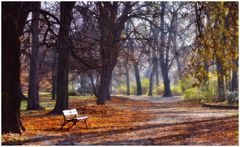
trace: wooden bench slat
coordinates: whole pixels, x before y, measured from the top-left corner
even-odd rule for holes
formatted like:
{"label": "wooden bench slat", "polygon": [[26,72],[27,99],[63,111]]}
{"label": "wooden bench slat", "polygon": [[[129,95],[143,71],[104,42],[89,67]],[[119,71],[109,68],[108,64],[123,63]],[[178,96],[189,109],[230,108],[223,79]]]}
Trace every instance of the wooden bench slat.
{"label": "wooden bench slat", "polygon": [[63,114],[66,116],[71,115],[78,115],[78,113],[76,109],[72,109],[68,110],[63,110]]}
{"label": "wooden bench slat", "polygon": [[79,120],[86,119],[89,117],[87,116],[83,116],[81,117],[76,117],[75,119]]}

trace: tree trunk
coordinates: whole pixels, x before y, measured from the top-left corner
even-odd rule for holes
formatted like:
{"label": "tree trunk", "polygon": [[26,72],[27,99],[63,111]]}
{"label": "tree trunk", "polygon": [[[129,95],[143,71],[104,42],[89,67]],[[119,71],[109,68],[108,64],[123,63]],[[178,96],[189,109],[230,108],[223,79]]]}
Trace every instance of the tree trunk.
{"label": "tree trunk", "polygon": [[172,95],[170,87],[170,81],[168,75],[168,69],[167,68],[169,67],[163,66],[161,68],[163,79],[164,88],[164,92],[163,97],[171,97]]}
{"label": "tree trunk", "polygon": [[153,59],[153,65],[149,80],[150,81],[149,86],[149,91],[148,95],[151,96],[153,95],[153,78],[156,71],[157,66],[156,68],[157,65],[156,64],[157,61],[155,56]]}
{"label": "tree trunk", "polygon": [[110,77],[111,77],[113,69],[111,66],[106,66],[102,68],[101,71],[101,78],[99,87],[98,91],[97,104],[100,105],[104,105],[107,98],[108,96],[109,98],[109,87],[111,79]]}
{"label": "tree trunk", "polygon": [[180,61],[179,56],[180,55],[176,55],[175,59],[177,64],[178,74],[179,80],[183,79],[182,78],[182,70]]}
{"label": "tree trunk", "polygon": [[148,95],[150,96],[154,95],[152,94],[153,92],[152,93],[153,89],[153,81],[154,71],[155,73],[154,69],[152,69],[149,80],[150,81],[149,86],[149,90]]}
{"label": "tree trunk", "polygon": [[111,96],[112,86],[112,74],[111,76],[109,86],[108,92],[108,96],[106,98],[107,100],[111,100]]}
{"label": "tree trunk", "polygon": [[[229,90],[234,91],[238,91],[238,72],[239,68],[238,63],[238,56],[237,59],[233,59],[232,63],[235,65],[236,69],[232,69],[232,74],[231,85],[231,89]],[[238,49],[238,47],[234,47],[235,50],[235,48]]]}
{"label": "tree trunk", "polygon": [[[173,35],[173,48],[175,52],[175,58],[177,65],[178,74],[179,80],[182,80],[182,67],[180,61],[180,55],[177,49],[177,36],[176,32],[174,32]],[[177,31],[176,29],[177,29],[175,25],[174,31]],[[174,23],[176,23],[175,21]]]}
{"label": "tree trunk", "polygon": [[[52,74],[52,90],[51,92],[52,98],[50,99],[55,100],[56,98],[57,84],[57,78],[56,71],[53,71]],[[54,68],[53,70],[55,70]]]}
{"label": "tree trunk", "polygon": [[[161,2],[161,12],[160,17],[161,21],[160,26],[161,30],[160,43],[160,47],[161,47],[159,52],[160,56],[160,64],[163,80],[164,88],[164,92],[163,96],[166,97],[171,97],[172,95],[170,88],[170,81],[168,75],[169,70],[168,69],[168,60],[169,48],[165,49],[165,41],[164,24],[165,7],[165,2]],[[170,31],[169,33],[169,37],[168,42],[170,42],[170,37],[171,39]],[[166,49],[166,54],[165,52]]]}
{"label": "tree trunk", "polygon": [[57,70],[58,58],[58,54],[56,49],[55,47],[53,53],[54,51],[54,59],[53,63],[54,61],[52,68],[52,88],[51,92],[52,98],[50,99],[55,100],[56,99],[57,87]]}
{"label": "tree trunk", "polygon": [[[40,33],[39,25],[39,21],[40,11],[33,11],[32,14],[32,22],[31,26],[32,32],[32,46],[31,50],[30,67],[29,79],[28,94],[28,101],[27,110],[36,110],[40,109],[39,100],[38,81],[38,68],[39,64],[38,59],[38,52],[40,44],[39,43],[39,31]],[[40,2],[34,2],[32,6],[33,9],[40,10],[41,5]]]}
{"label": "tree trunk", "polygon": [[132,6],[128,4],[123,9],[123,13],[119,16],[118,12],[119,6],[120,6],[118,2],[106,3],[108,2],[95,2],[96,6],[98,9],[99,13],[98,22],[100,33],[100,54],[102,63],[101,66],[101,70],[100,74],[101,76],[100,83],[98,89],[97,100],[97,104],[105,104],[105,100],[110,97],[110,93],[109,89],[112,76],[112,72],[116,64],[118,56],[120,45],[119,47],[119,43],[121,36],[123,28],[124,30],[124,25],[125,23],[128,19],[128,13]]}
{"label": "tree trunk", "polygon": [[26,10],[28,9],[31,3],[17,2],[11,3],[13,2],[2,2],[2,134],[9,132],[17,133],[21,133],[21,129],[20,112],[20,104],[21,100],[20,87],[20,44],[19,37],[22,33],[25,23],[27,16]]}
{"label": "tree trunk", "polygon": [[80,80],[81,88],[80,92],[81,90],[81,95],[84,96],[86,95],[86,79],[85,75],[81,75]]}
{"label": "tree trunk", "polygon": [[231,86],[231,91],[238,91],[238,71],[237,70],[233,70],[232,73]]}
{"label": "tree trunk", "polygon": [[130,95],[130,85],[129,72],[127,64],[125,65],[126,77],[126,81],[127,91],[126,95]]}
{"label": "tree trunk", "polygon": [[137,92],[136,90],[136,95],[142,95],[142,89],[140,76],[139,71],[138,64],[134,63],[134,67],[136,80],[136,86],[137,90],[136,88]]}
{"label": "tree trunk", "polygon": [[224,76],[222,64],[221,58],[220,60],[219,57],[216,57],[217,69],[217,85],[218,93],[218,97],[217,101],[221,101],[220,102],[225,100],[225,91],[224,80]]}
{"label": "tree trunk", "polygon": [[117,61],[117,54],[114,54],[113,50],[116,50],[118,45],[113,43],[109,45],[109,42],[113,42],[111,37],[108,38],[106,34],[109,34],[109,29],[104,27],[101,33],[101,41],[100,50],[102,62],[101,73],[100,72],[101,77],[100,82],[98,89],[97,98],[97,104],[100,105],[104,105],[106,100],[110,100],[111,99],[110,92],[110,85],[112,77],[112,72]]}
{"label": "tree trunk", "polygon": [[69,104],[68,103],[68,76],[69,58],[69,54],[68,52],[70,47],[70,43],[68,39],[70,26],[72,19],[72,10],[75,4],[75,2],[61,2],[60,5],[60,27],[59,36],[57,44],[58,54],[57,83],[57,97],[56,104],[52,112],[53,113],[57,113],[61,114],[64,109],[68,109]]}
{"label": "tree trunk", "polygon": [[159,86],[160,81],[159,78],[159,65],[157,60],[156,62],[155,65],[156,63],[155,68],[156,66],[155,71],[155,78],[156,82],[155,80],[157,86]]}

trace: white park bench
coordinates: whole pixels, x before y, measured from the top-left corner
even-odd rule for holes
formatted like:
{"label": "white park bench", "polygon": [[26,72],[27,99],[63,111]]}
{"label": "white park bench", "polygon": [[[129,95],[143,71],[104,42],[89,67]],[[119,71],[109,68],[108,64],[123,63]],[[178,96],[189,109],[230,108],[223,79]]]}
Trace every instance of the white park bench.
{"label": "white park bench", "polygon": [[88,126],[87,122],[88,116],[80,116],[77,111],[76,109],[71,109],[69,110],[63,110],[64,121],[61,128],[61,130],[64,126],[65,125],[70,122],[74,122],[73,123],[72,127],[74,124],[76,127],[76,123],[81,120],[82,120],[84,121],[87,128],[88,128]]}

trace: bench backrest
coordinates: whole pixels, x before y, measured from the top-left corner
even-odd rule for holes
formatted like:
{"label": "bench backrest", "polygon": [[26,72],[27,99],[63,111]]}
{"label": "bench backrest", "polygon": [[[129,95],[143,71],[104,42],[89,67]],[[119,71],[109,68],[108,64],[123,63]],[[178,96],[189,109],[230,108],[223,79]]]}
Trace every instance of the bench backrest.
{"label": "bench backrest", "polygon": [[72,109],[68,110],[63,110],[64,117],[65,116],[69,116],[78,115],[78,113],[76,109]]}

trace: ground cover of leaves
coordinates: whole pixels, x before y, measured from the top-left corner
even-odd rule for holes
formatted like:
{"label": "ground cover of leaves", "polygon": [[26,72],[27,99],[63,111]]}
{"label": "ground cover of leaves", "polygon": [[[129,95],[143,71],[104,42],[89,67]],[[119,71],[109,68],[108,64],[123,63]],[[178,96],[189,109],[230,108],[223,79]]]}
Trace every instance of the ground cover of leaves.
{"label": "ground cover of leaves", "polygon": [[[2,135],[2,145],[238,145],[238,116],[234,115],[225,117],[197,119],[186,119],[186,121],[177,121],[173,123],[165,123],[163,120],[161,124],[161,119],[168,119],[170,121],[175,119],[181,114],[189,113],[187,112],[200,110],[206,113],[219,113],[226,110],[210,110],[201,107],[201,105],[188,102],[158,103],[154,103],[147,101],[138,101],[120,97],[115,97],[110,101],[108,101],[106,105],[96,105],[94,98],[87,99],[83,100],[78,98],[70,99],[70,108],[76,108],[80,114],[89,116],[88,123],[91,128],[87,128],[83,122],[77,122],[78,127],[71,127],[71,124],[66,125],[64,129],[60,129],[63,119],[63,115],[49,115],[50,110],[31,111],[27,110],[21,111],[21,117],[23,124],[27,130],[20,135],[10,133]],[[178,107],[181,111],[174,112],[174,116],[169,110],[174,110]],[[152,111],[155,109],[160,109],[167,109],[163,111]]]}

